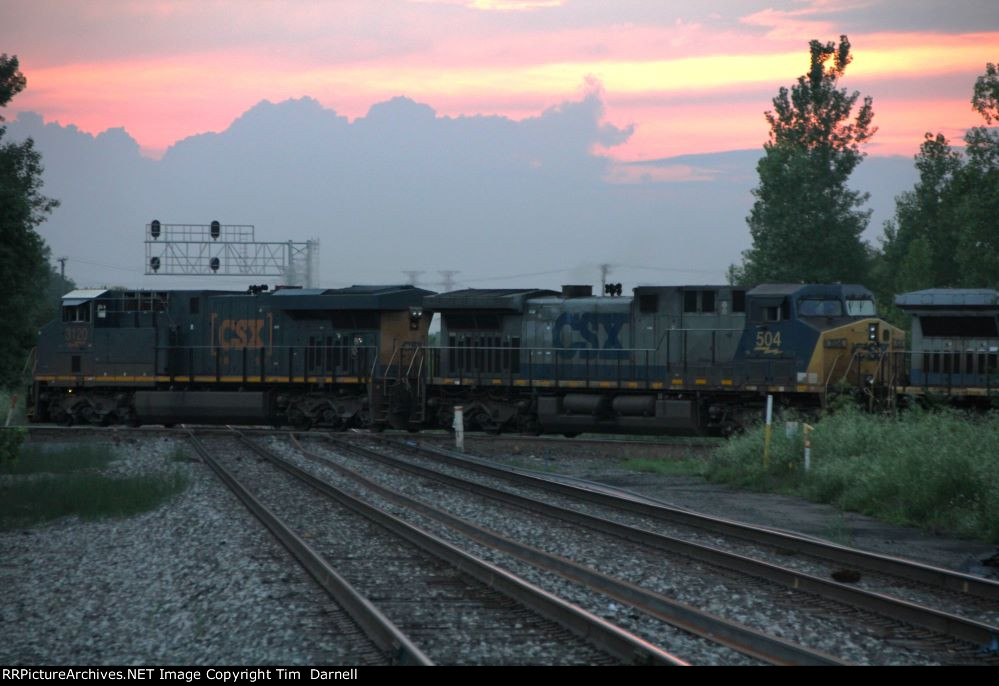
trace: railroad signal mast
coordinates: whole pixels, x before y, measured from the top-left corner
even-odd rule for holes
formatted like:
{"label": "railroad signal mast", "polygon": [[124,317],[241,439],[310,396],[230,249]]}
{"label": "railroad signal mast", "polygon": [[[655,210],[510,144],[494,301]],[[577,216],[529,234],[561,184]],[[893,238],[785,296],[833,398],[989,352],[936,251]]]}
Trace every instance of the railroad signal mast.
{"label": "railroad signal mast", "polygon": [[220,275],[229,276],[275,276],[284,278],[288,284],[312,288],[318,286],[319,239],[313,239],[303,242],[276,242],[256,241],[254,225],[225,225],[216,220],[208,224],[164,224],[155,219],[145,226],[145,275],[202,276]]}

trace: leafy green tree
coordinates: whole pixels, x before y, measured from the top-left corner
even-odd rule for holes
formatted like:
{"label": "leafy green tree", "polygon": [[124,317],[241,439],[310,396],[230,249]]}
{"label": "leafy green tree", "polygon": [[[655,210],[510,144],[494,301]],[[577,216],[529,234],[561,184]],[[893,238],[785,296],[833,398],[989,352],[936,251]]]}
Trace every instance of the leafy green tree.
{"label": "leafy green tree", "polygon": [[[927,134],[915,160],[919,178],[913,189],[898,196],[894,220],[886,223],[882,250],[876,270],[879,293],[883,303],[895,293],[934,287],[999,287],[999,132],[984,126],[970,128],[966,134],[964,156],[954,150],[942,134]],[[999,74],[994,64],[988,64],[984,75],[977,79],[971,103],[989,124],[999,120]]]}
{"label": "leafy green tree", "polygon": [[[49,250],[35,229],[58,203],[41,194],[42,178],[41,158],[30,138],[22,143],[3,142],[7,127],[0,125],[0,245],[4,246],[0,254],[0,320],[5,326],[5,335],[0,338],[0,388],[18,384],[28,350],[35,344],[37,322],[45,308],[45,293],[50,280],[51,268],[48,262]],[[17,58],[0,53],[0,107],[5,107],[26,85],[26,79],[20,71]]]}
{"label": "leafy green tree", "polygon": [[757,198],[747,220],[753,240],[752,248],[743,253],[743,265],[730,269],[729,280],[748,284],[766,282],[861,282],[866,278],[871,251],[861,238],[871,212],[862,208],[868,196],[848,188],[847,179],[865,155],[860,147],[874,135],[872,100],[866,97],[854,116],[853,111],[861,94],[837,87],[851,59],[848,37],[841,35],[839,44],[810,41],[810,69],[789,89],[782,87],[773,101],[774,110],[764,113],[770,127],[770,138],[764,145],[765,154],[758,164],[759,184],[752,194]]}
{"label": "leafy green tree", "polygon": [[887,222],[883,239],[883,266],[879,270],[883,295],[938,286],[955,286],[961,282],[961,271],[957,261],[955,248],[958,242],[961,228],[955,217],[956,201],[953,191],[955,180],[960,174],[963,164],[961,157],[942,134],[927,133],[914,162],[920,177],[913,189],[896,197],[895,218]]}
{"label": "leafy green tree", "polygon": [[[970,128],[965,137],[967,161],[955,185],[955,193],[960,199],[955,219],[963,228],[957,251],[957,258],[960,264],[964,286],[999,288],[999,131],[982,126]],[[995,64],[987,63],[985,74],[977,78],[971,102],[974,109],[980,113],[988,124],[999,123],[999,72]]]}

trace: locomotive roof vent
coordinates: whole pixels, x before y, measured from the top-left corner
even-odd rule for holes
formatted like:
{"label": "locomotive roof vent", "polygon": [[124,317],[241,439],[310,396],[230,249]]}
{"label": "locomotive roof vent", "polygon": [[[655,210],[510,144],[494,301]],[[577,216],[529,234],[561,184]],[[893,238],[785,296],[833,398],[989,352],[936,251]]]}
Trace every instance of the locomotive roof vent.
{"label": "locomotive roof vent", "polygon": [[592,296],[592,285],[562,285],[562,295],[566,298],[571,298],[588,297]]}

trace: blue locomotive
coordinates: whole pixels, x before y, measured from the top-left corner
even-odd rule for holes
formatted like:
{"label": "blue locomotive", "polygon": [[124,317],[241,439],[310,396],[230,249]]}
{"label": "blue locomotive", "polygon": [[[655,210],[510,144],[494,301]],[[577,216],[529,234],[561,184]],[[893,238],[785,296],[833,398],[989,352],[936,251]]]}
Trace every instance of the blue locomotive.
{"label": "blue locomotive", "polygon": [[180,291],[78,290],[63,297],[61,320],[49,323],[40,332],[29,413],[34,421],[109,423],[264,423],[340,427],[371,424],[371,379],[375,373],[385,374],[399,364],[396,351],[408,345],[423,345],[430,320],[422,318],[421,299],[431,292],[408,286],[356,286],[342,289],[250,288],[247,293],[204,290]]}
{"label": "blue locomotive", "polygon": [[872,293],[859,285],[792,284],[759,286],[749,290],[728,286],[637,287],[631,297],[594,297],[589,286],[564,286],[561,293],[541,290],[465,290],[430,296],[424,299],[424,310],[441,314],[441,345],[428,349],[417,422],[449,427],[454,406],[461,405],[469,427],[495,432],[510,429],[532,432],[621,432],[636,433],[697,432],[728,433],[746,422],[747,414],[757,414],[767,394],[775,394],[782,403],[802,408],[822,408],[834,388],[845,384],[872,398],[886,384],[891,353],[904,347],[904,332],[878,318]]}

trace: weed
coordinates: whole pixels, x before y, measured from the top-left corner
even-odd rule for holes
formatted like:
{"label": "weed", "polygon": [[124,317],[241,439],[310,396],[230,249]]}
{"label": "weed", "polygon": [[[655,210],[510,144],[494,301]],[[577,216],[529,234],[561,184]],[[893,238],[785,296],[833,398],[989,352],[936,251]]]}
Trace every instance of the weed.
{"label": "weed", "polygon": [[153,509],[169,497],[187,488],[188,481],[179,471],[170,474],[158,476],[116,477],[87,473],[48,475],[26,480],[21,478],[14,482],[6,482],[0,489],[0,529],[17,528],[70,515],[76,515],[87,521],[105,517],[125,517]]}
{"label": "weed", "polygon": [[948,410],[936,412],[909,411],[897,417],[867,415],[851,409],[827,415],[817,422],[812,437],[812,470],[806,474],[802,468],[803,442],[801,432],[790,437],[775,429],[767,465],[763,461],[763,427],[753,427],[714,452],[706,470],[707,478],[747,488],[792,493],[891,522],[999,542],[999,413],[979,417]]}
{"label": "weed", "polygon": [[110,446],[90,445],[74,445],[52,446],[36,444],[26,444],[21,447],[17,459],[0,463],[0,473],[19,475],[43,473],[62,474],[101,469],[116,458]]}

